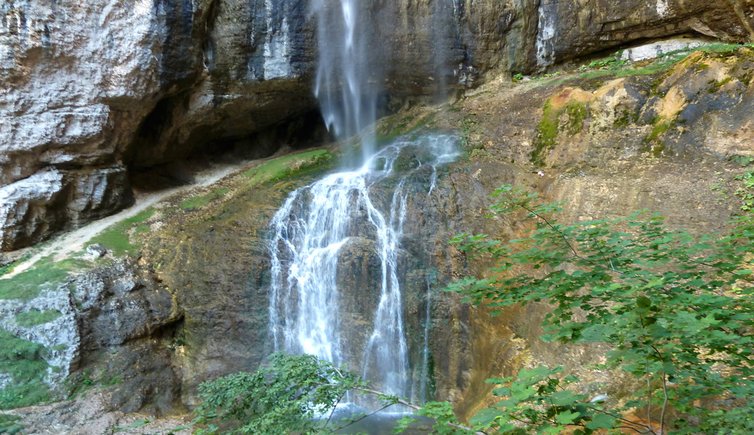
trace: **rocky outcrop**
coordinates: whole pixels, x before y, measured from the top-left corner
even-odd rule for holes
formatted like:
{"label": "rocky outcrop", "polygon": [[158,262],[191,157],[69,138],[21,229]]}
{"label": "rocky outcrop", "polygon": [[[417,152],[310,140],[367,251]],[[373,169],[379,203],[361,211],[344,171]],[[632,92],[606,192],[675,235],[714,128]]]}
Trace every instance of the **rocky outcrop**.
{"label": "rocky outcrop", "polygon": [[1,230],[0,245],[1,250],[12,250],[43,241],[49,234],[72,228],[91,220],[106,216],[119,210],[133,202],[133,197],[130,189],[126,168],[122,166],[105,168],[91,168],[87,170],[61,170],[54,168],[49,168],[0,188],[0,225]]}
{"label": "rocky outcrop", "polygon": [[[127,6],[122,2],[45,3],[36,0],[9,0],[0,5],[0,196],[9,197],[21,187],[34,184],[52,171],[78,170],[78,178],[85,181],[68,183],[73,191],[65,201],[52,194],[58,183],[38,188],[33,209],[44,210],[46,225],[37,219],[44,212],[24,213],[25,201],[4,202],[6,219],[0,223],[0,246],[3,250],[15,249],[42,240],[55,232],[108,213],[128,203],[130,185],[122,178],[105,188],[121,201],[90,200],[91,213],[63,213],[60,209],[88,195],[98,194],[79,185],[87,180],[111,178],[108,171],[128,166],[153,166],[189,156],[200,149],[257,148],[253,134],[301,116],[317,107],[310,93],[316,51],[312,24],[304,1],[199,0],[137,0]],[[460,84],[470,86],[478,82],[479,75],[491,70],[529,71],[565,60],[617,47],[633,41],[691,32],[736,42],[752,38],[752,4],[743,0],[720,2],[658,0],[656,2],[585,0],[578,4],[546,0],[412,1],[383,2],[370,8],[366,15],[376,22],[379,46],[369,47],[385,67],[387,94],[397,102]],[[258,155],[275,150],[261,147]]]}
{"label": "rocky outcrop", "polygon": [[542,0],[539,5],[535,49],[536,66],[542,67],[588,54],[624,46],[632,42],[687,33],[693,33],[727,41],[740,41],[751,40],[754,36],[754,6],[748,0],[735,0],[723,2],[676,0],[621,0],[617,1],[587,0],[576,3],[553,0]]}
{"label": "rocky outcrop", "polygon": [[[0,227],[0,246],[3,250],[14,249],[42,240],[57,231],[127,206],[131,190],[125,171],[126,165],[148,166],[182,158],[205,146],[224,146],[311,109],[314,104],[308,92],[308,80],[303,78],[312,63],[310,33],[306,26],[304,5],[300,2],[228,1],[205,0],[192,2],[166,0],[135,1],[129,8],[119,1],[48,5],[32,0],[11,0],[0,5],[0,142],[0,192],[6,212]],[[105,190],[110,198],[124,198],[119,202],[100,201],[101,192],[87,190],[91,180],[109,180]],[[66,213],[65,208],[77,209],[86,195],[92,196],[88,213]],[[53,175],[70,170],[78,171],[75,180],[65,182]],[[36,191],[27,201],[13,199],[20,189]],[[119,168],[121,179],[112,183],[112,168]],[[46,225],[38,223],[40,214],[45,214]],[[72,193],[61,196],[61,189]]]}
{"label": "rocky outcrop", "polygon": [[[735,177],[752,168],[742,168],[754,158],[752,120],[754,54],[748,47],[722,54],[698,52],[654,75],[630,74],[630,70],[613,71],[622,77],[590,78],[589,73],[576,73],[515,84],[505,81],[490,82],[449,107],[416,108],[383,121],[378,130],[389,137],[420,126],[436,131],[458,131],[464,138],[466,157],[447,167],[419,167],[427,156],[408,147],[394,166],[405,177],[406,214],[399,256],[407,341],[413,371],[414,401],[426,397],[453,401],[459,414],[467,416],[483,405],[490,386],[483,381],[492,376],[508,376],[531,364],[563,365],[579,373],[595,356],[587,350],[541,343],[539,320],[548,310],[542,305],[509,308],[495,318],[484,308],[465,305],[457,295],[440,291],[450,280],[485,270],[485,259],[469,259],[446,242],[461,231],[516,238],[528,231],[526,225],[501,216],[485,217],[491,192],[502,183],[514,183],[563,203],[562,221],[623,215],[641,208],[667,215],[670,224],[709,233],[723,226],[738,209],[735,193],[742,183]],[[182,197],[161,205],[136,236],[145,242],[137,265],[133,261],[115,262],[66,282],[77,290],[59,306],[49,303],[50,292],[41,292],[36,310],[57,310],[63,314],[49,325],[73,331],[59,334],[78,342],[69,358],[74,377],[89,374],[100,381],[118,375],[107,400],[113,408],[163,413],[175,406],[196,404],[196,386],[205,380],[240,370],[253,370],[270,352],[268,293],[270,283],[269,222],[288,192],[309,182],[324,167],[283,156],[227,179],[187,201]],[[353,326],[347,340],[362,343],[373,319],[368,307],[375,304],[377,287],[369,278],[380,275],[370,239],[354,236],[341,249],[337,281],[342,288],[358,290],[343,296],[344,323]],[[2,327],[25,339],[54,328],[16,325],[16,312],[34,309],[30,302],[13,300],[0,308],[10,310]],[[614,393],[621,388],[608,372],[583,373],[589,391]],[[397,177],[372,186],[374,204],[383,209],[389,208]],[[61,355],[70,348],[50,339],[44,343]],[[537,146],[547,134],[552,135],[546,146]],[[0,384],[11,382],[0,372]],[[545,120],[554,128],[542,128]]]}
{"label": "rocky outcrop", "polygon": [[[134,411],[147,407],[153,412],[159,413],[172,409],[179,404],[180,386],[169,349],[182,316],[171,294],[152,277],[149,271],[141,270],[133,260],[97,257],[99,265],[69,277],[58,270],[56,282],[41,283],[38,295],[28,297],[24,294],[15,299],[2,300],[0,304],[0,327],[3,334],[11,333],[16,341],[38,350],[31,352],[18,350],[12,361],[3,360],[0,369],[0,380],[21,394],[33,390],[40,397],[44,397],[42,390],[52,390],[50,397],[60,398],[72,393],[72,389],[97,383],[122,386],[111,395],[111,406],[128,411]],[[29,373],[16,368],[14,364],[42,368],[46,373]],[[47,273],[52,281],[56,266],[47,265],[39,274]],[[81,258],[76,264],[85,263]]]}

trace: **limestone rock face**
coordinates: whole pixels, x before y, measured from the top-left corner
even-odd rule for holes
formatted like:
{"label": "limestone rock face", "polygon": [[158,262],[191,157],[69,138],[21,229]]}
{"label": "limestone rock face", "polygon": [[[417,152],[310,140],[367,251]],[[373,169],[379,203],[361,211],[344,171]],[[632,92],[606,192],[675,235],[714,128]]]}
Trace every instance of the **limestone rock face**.
{"label": "limestone rock face", "polygon": [[[226,139],[241,138],[314,107],[307,88],[299,79],[309,70],[311,42],[305,24],[306,11],[302,2],[277,2],[228,0],[218,1],[139,0],[50,4],[34,0],[9,0],[0,5],[0,192],[3,221],[0,225],[0,246],[4,250],[19,248],[39,241],[60,230],[112,212],[129,204],[130,190],[125,165],[148,166],[184,157],[199,147]],[[126,199],[119,202],[101,201],[102,190],[95,180],[107,178],[106,196]],[[110,168],[118,168],[120,180],[114,184]],[[74,177],[59,176],[71,170],[77,172]],[[62,197],[61,191],[76,191]]]}
{"label": "limestone rock face", "polygon": [[[183,158],[197,151],[229,147],[259,148],[262,155],[273,150],[260,148],[253,135],[309,113],[317,107],[311,91],[316,53],[314,24],[306,1],[298,0],[117,0],[70,2],[44,2],[40,0],[6,0],[0,9],[0,190],[19,182],[31,185],[43,178],[50,184],[30,199],[47,212],[43,226],[34,217],[7,220],[0,224],[0,246],[4,250],[19,248],[49,237],[54,232],[110,212],[129,203],[89,201],[90,213],[70,215],[58,209],[79,206],[88,191],[83,187],[66,202],[48,192],[58,189],[56,178],[43,174],[76,169],[79,178],[92,179],[101,168],[148,167]],[[362,2],[378,33],[370,50],[383,66],[387,97],[397,101],[454,87],[475,85],[484,73],[493,70],[529,72],[559,62],[638,41],[689,32],[732,41],[749,40],[754,32],[751,1],[712,2],[699,0],[581,0],[573,2],[526,0],[457,0],[445,2],[399,0],[394,2]],[[107,185],[111,197],[129,198],[130,185],[124,180]],[[2,202],[5,215],[25,215],[28,201]]]}
{"label": "limestone rock face", "polygon": [[[148,271],[140,270],[133,260],[106,259],[101,266],[66,278],[62,281],[42,284],[38,295],[27,299],[3,300],[0,306],[0,327],[19,338],[44,347],[44,351],[32,356],[19,354],[19,358],[43,359],[47,369],[42,381],[55,391],[65,391],[64,380],[76,382],[78,378],[68,378],[72,374],[101,380],[116,379],[123,382],[124,390],[114,393],[112,400],[115,406],[128,410],[137,410],[148,404],[153,406],[152,410],[169,409],[176,404],[178,393],[170,354],[165,344],[171,340],[175,325],[180,323],[182,315],[168,290],[153,279]],[[57,313],[54,317],[39,323],[22,321],[22,315]],[[19,384],[29,381],[2,373],[0,381]]]}
{"label": "limestone rock face", "polygon": [[28,177],[0,187],[0,247],[4,250],[12,250],[44,240],[51,233],[74,227],[80,222],[85,222],[108,215],[130,204],[133,200],[129,185],[126,169],[123,165],[103,168],[93,168],[86,170],[60,170],[56,168],[47,168]]}

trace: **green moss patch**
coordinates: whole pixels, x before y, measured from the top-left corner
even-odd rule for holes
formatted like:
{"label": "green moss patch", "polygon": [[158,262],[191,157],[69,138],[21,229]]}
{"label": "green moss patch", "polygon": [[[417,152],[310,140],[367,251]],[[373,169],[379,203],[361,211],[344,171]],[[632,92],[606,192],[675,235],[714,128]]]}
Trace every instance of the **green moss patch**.
{"label": "green moss patch", "polygon": [[0,373],[10,375],[13,380],[12,384],[0,390],[0,409],[8,409],[32,405],[50,400],[50,388],[44,381],[44,377],[49,366],[43,358],[47,351],[44,346],[16,337],[4,330],[0,330]]}
{"label": "green moss patch", "polygon": [[327,150],[321,149],[317,149],[299,153],[286,155],[266,161],[242,173],[242,175],[248,179],[250,185],[258,185],[273,182],[311,170],[319,169],[330,164],[334,161],[334,155]]}
{"label": "green moss patch", "polygon": [[707,88],[708,93],[714,93],[718,92],[721,88],[732,81],[734,79],[731,77],[726,77],[720,80],[714,80],[709,83],[709,85],[708,90]]}
{"label": "green moss patch", "polygon": [[230,190],[227,188],[217,188],[206,194],[193,196],[182,201],[179,205],[181,209],[186,210],[193,210],[200,209],[206,206],[212,202],[225,196]]}
{"label": "green moss patch", "polygon": [[665,149],[665,144],[662,138],[675,124],[675,120],[661,118],[657,118],[653,123],[653,127],[651,131],[644,139],[645,147],[644,151],[650,153],[655,157],[660,157]]}
{"label": "green moss patch", "polygon": [[37,310],[31,310],[29,311],[20,313],[15,316],[16,323],[20,326],[25,327],[31,327],[51,322],[55,320],[63,314],[57,310],[47,310],[43,311]]}
{"label": "green moss patch", "polygon": [[37,297],[45,284],[61,283],[67,278],[69,273],[87,266],[88,263],[82,260],[71,259],[58,262],[53,262],[51,257],[45,257],[36,263],[32,268],[9,279],[0,279],[0,300],[7,299],[14,299],[29,300]]}
{"label": "green moss patch", "polygon": [[5,414],[0,414],[0,434],[4,434],[13,435],[22,433],[24,428],[20,421],[22,419],[18,416]]}
{"label": "green moss patch", "polygon": [[555,108],[549,99],[543,107],[543,115],[537,128],[537,134],[534,143],[534,148],[530,156],[531,161],[535,166],[540,166],[544,165],[545,153],[553,149],[557,143],[557,138],[559,131],[562,114],[567,114],[565,129],[568,134],[572,136],[578,134],[583,128],[584,121],[588,114],[588,109],[585,103],[577,101],[571,101],[560,108]]}
{"label": "green moss patch", "polygon": [[149,208],[131,217],[114,224],[91,239],[88,245],[99,244],[112,251],[114,255],[120,256],[135,253],[141,245],[137,242],[132,242],[138,235],[149,231],[149,227],[144,223],[154,215],[155,211],[153,208]]}

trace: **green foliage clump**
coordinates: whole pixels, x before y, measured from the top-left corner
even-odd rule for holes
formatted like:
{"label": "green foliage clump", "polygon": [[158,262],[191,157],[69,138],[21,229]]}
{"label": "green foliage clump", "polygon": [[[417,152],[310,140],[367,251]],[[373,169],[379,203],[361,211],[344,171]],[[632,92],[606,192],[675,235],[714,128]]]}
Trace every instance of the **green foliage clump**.
{"label": "green foliage clump", "polygon": [[[726,56],[740,53],[742,48],[751,48],[753,44],[738,44],[716,43],[705,45],[701,47],[685,49],[662,54],[658,58],[636,64],[621,59],[622,52],[618,52],[606,58],[595,60],[586,65],[582,65],[579,69],[581,73],[579,77],[583,79],[592,79],[606,77],[623,77],[653,75],[667,71],[697,50],[709,54]],[[700,62],[696,67],[702,69],[707,66]]]}
{"label": "green foliage clump", "polygon": [[327,150],[317,149],[304,152],[286,155],[266,161],[244,172],[243,175],[248,178],[250,185],[257,185],[274,182],[306,171],[318,169],[331,164],[334,159],[334,155]]}
{"label": "green foliage clump", "polygon": [[626,60],[622,58],[623,52],[619,51],[605,58],[597,59],[592,61],[588,64],[581,67],[582,69],[601,70],[614,70],[622,68],[628,64]]}
{"label": "green foliage clump", "polygon": [[37,310],[31,310],[19,313],[15,317],[16,322],[19,326],[26,327],[30,327],[47,323],[53,321],[63,314],[57,310],[47,310],[43,311]]}
{"label": "green foliage clump", "polygon": [[14,336],[10,333],[0,329],[0,373],[6,374],[12,377],[12,383],[0,390],[0,409],[8,409],[31,405],[49,400],[50,396],[49,386],[43,381],[48,365],[44,359],[47,350],[41,345]]}
{"label": "green foliage clump", "polygon": [[473,434],[474,430],[460,423],[454,413],[452,404],[448,402],[436,402],[432,401],[424,404],[413,414],[402,418],[394,429],[394,433],[403,433],[410,430],[412,424],[420,417],[429,418],[432,422],[431,433],[439,435],[450,435]]}
{"label": "green foliage clump", "polygon": [[144,223],[154,215],[155,211],[153,208],[149,208],[137,214],[112,225],[102,232],[91,239],[88,245],[99,244],[112,251],[114,255],[121,256],[135,253],[140,245],[137,243],[132,243],[132,236],[146,232],[150,229]]}
{"label": "green foliage clump", "polygon": [[202,403],[196,410],[197,424],[203,428],[199,433],[313,433],[324,429],[330,421],[314,419],[317,413],[332,411],[348,391],[364,385],[358,378],[310,355],[296,356],[281,354],[272,354],[268,363],[254,373],[239,372],[202,384],[198,390]]}
{"label": "green foliage clump", "polygon": [[[520,373],[517,380],[492,380],[509,385],[495,392],[505,399],[482,415],[479,421],[502,432],[518,433],[513,427],[552,433],[574,426],[579,434],[607,428],[635,430],[644,433],[665,433],[670,430],[686,433],[753,433],[754,423],[749,417],[754,401],[754,305],[752,278],[754,243],[754,216],[741,216],[729,233],[695,237],[685,231],[668,229],[660,217],[635,213],[627,218],[561,224],[552,217],[558,206],[540,203],[535,195],[506,185],[496,191],[498,202],[491,211],[534,221],[535,229],[526,237],[505,242],[483,235],[460,235],[452,241],[468,254],[491,258],[496,264],[486,277],[462,279],[451,288],[465,295],[469,302],[486,304],[494,309],[543,301],[553,306],[544,323],[547,341],[580,344],[600,343],[608,348],[606,363],[598,368],[621,371],[636,380],[637,389],[626,397],[623,405],[606,408],[585,402],[586,398],[566,388],[576,378],[562,377],[546,368]],[[628,421],[621,416],[632,410],[644,420],[640,422]]]}
{"label": "green foliage clump", "polygon": [[477,130],[479,126],[478,120],[475,115],[471,114],[466,116],[461,120],[460,131],[460,140],[462,148],[467,151],[472,152],[477,149],[481,145],[473,143],[472,137]]}
{"label": "green foliage clump", "polygon": [[741,201],[740,209],[745,212],[750,212],[754,210],[754,172],[749,171],[744,174],[736,178],[741,181],[742,185],[736,190],[735,194]]}
{"label": "green foliage clump", "polygon": [[7,274],[5,273],[10,273],[17,264],[18,263],[14,261],[9,263],[2,266],[0,266],[0,276]]}

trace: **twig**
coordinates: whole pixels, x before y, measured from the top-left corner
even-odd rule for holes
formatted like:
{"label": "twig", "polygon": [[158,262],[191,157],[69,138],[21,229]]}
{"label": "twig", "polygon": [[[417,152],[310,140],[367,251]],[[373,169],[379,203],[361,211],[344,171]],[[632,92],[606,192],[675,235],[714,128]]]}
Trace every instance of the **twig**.
{"label": "twig", "polygon": [[343,426],[336,428],[336,432],[354,424],[364,419],[376,414],[393,405],[394,404],[388,404],[368,414],[366,414],[350,422]]}
{"label": "twig", "polygon": [[667,383],[667,377],[663,369],[662,374],[662,380],[663,392],[664,398],[661,413],[661,421],[660,434],[663,435],[665,434],[664,428],[665,426],[665,415],[667,407],[668,400]]}
{"label": "twig", "polygon": [[568,247],[577,258],[588,261],[590,260],[584,258],[577,252],[575,248],[564,234],[551,223],[547,218],[528,207],[520,203],[520,207],[541,220],[550,228],[557,233],[561,237]]}
{"label": "twig", "polygon": [[326,421],[324,426],[327,427],[329,424],[331,420],[338,405],[341,401],[345,394],[344,392],[338,399],[332,408]]}
{"label": "twig", "polygon": [[[389,404],[377,411],[378,412],[390,406],[398,404],[403,405],[417,411],[422,409],[422,407],[412,403],[406,401],[398,397],[394,397],[394,403]],[[473,432],[478,435],[486,435],[486,433],[482,431],[475,431],[473,428],[459,424],[448,422],[448,426],[466,431]],[[379,391],[364,387],[356,387],[355,390],[374,395],[381,396],[385,396],[385,394]]]}

